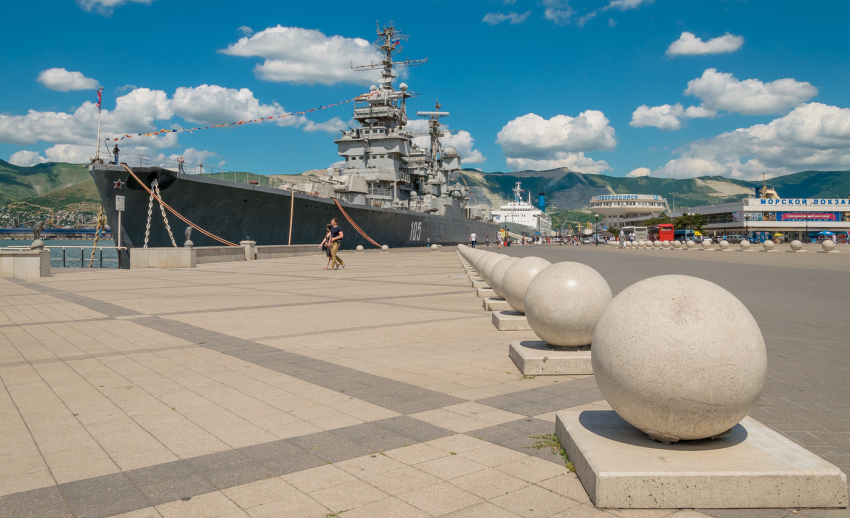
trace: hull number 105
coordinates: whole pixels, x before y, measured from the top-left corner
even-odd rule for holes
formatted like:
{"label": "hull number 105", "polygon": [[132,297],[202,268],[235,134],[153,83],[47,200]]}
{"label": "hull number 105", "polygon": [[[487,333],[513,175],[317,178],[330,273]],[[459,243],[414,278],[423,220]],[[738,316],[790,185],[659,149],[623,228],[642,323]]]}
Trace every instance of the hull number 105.
{"label": "hull number 105", "polygon": [[421,239],[422,226],[422,222],[412,222],[411,224],[410,241],[417,241]]}

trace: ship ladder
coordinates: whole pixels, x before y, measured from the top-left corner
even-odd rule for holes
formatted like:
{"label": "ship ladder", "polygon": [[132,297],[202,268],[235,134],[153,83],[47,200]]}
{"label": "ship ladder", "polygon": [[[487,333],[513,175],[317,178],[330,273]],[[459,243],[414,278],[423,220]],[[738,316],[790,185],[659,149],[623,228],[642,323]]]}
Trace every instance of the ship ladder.
{"label": "ship ladder", "polygon": [[367,235],[363,231],[353,220],[347,213],[336,198],[333,198],[337,206],[348,221],[355,229],[356,231],[368,241],[377,247],[381,249],[381,246]]}
{"label": "ship ladder", "polygon": [[[193,228],[205,235],[228,246],[239,246],[205,230],[184,217],[162,200],[158,186],[152,183],[156,192],[156,194],[142,182],[132,170],[126,164],[122,164],[134,179],[149,193],[152,198],[149,204],[148,229],[149,231],[150,216],[152,209],[152,203],[155,198],[160,204],[161,209],[165,209],[162,212],[165,219],[165,210],[167,210],[173,214],[178,218]],[[166,218],[165,220],[172,242],[176,246]],[[146,244],[147,242],[148,232],[146,229]]]}

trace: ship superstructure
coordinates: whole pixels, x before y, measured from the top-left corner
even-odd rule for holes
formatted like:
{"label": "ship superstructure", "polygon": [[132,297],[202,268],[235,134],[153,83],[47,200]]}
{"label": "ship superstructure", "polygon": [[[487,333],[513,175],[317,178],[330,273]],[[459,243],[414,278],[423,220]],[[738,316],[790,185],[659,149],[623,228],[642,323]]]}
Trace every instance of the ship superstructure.
{"label": "ship superstructure", "polygon": [[414,141],[415,135],[404,128],[408,125],[407,100],[413,95],[404,82],[396,90],[393,83],[396,68],[418,65],[427,60],[394,61],[392,57],[402,51],[401,43],[408,38],[390,25],[379,29],[375,46],[384,56],[380,63],[352,67],[358,70],[382,69],[380,85],[372,85],[368,93],[359,97],[356,103],[353,117],[361,126],[342,131],[342,135],[335,140],[342,161],[339,165],[331,167],[319,181],[306,184],[283,184],[282,188],[340,198],[353,204],[384,208],[392,208],[445,216],[447,206],[455,206],[465,209],[469,220],[488,220],[488,215],[480,207],[469,203],[469,192],[466,186],[460,183],[457,174],[461,168],[461,157],[453,146],[443,148],[440,138],[446,134],[439,120],[450,115],[438,102],[434,111],[419,111],[416,116],[428,119],[428,135],[430,142],[427,148],[418,146]]}
{"label": "ship superstructure", "polygon": [[514,197],[513,201],[501,206],[499,211],[493,211],[492,216],[494,223],[500,224],[509,223],[530,227],[543,234],[552,232],[552,225],[551,218],[547,214],[531,204],[531,193],[529,193],[527,202],[523,200],[521,182],[517,182],[515,188],[513,189]]}

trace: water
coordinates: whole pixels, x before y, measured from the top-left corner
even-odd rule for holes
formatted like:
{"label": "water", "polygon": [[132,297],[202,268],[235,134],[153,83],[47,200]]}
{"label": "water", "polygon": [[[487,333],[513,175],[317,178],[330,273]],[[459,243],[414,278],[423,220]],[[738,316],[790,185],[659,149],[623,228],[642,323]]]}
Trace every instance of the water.
{"label": "water", "polygon": [[[50,249],[51,259],[51,268],[63,267],[63,247],[65,247],[65,267],[72,268],[88,267],[94,240],[45,240],[45,246]],[[114,246],[114,241],[110,239],[101,239],[91,268],[101,268],[100,258],[102,249],[102,267],[107,268],[118,269],[117,251],[113,249],[105,249],[99,248],[105,246]],[[28,240],[0,240],[0,248],[13,247],[27,247],[32,242]],[[81,246],[82,248],[82,261],[81,258]]]}

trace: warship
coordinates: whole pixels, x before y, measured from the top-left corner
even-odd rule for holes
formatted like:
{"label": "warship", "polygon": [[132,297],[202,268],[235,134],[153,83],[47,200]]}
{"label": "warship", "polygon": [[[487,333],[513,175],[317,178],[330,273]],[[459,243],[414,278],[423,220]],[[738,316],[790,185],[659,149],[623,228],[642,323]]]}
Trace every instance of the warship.
{"label": "warship", "polygon": [[[380,246],[399,247],[426,246],[430,244],[450,245],[468,241],[472,232],[494,239],[500,227],[492,222],[488,211],[470,199],[470,192],[460,176],[462,158],[454,147],[441,145],[441,137],[447,136],[440,120],[450,115],[437,103],[435,111],[419,111],[416,115],[428,121],[428,144],[416,145],[417,134],[405,128],[408,124],[407,101],[413,95],[404,82],[394,88],[395,69],[422,64],[427,60],[393,61],[401,49],[400,42],[407,39],[391,23],[378,29],[375,45],[381,54],[381,62],[352,67],[358,70],[381,69],[381,81],[356,99],[353,117],[360,127],[343,130],[335,140],[341,160],[310,182],[302,176],[293,176],[293,181],[273,187],[259,186],[258,182],[238,183],[161,167],[141,167],[93,160],[89,168],[101,198],[104,214],[118,248],[178,246],[159,201],[184,218],[209,232],[192,235],[193,246],[212,246],[249,239],[260,245],[313,244],[322,241],[330,218],[337,217],[344,231],[343,248]],[[172,215],[171,225],[180,222]],[[127,267],[129,259],[120,262]]]}

